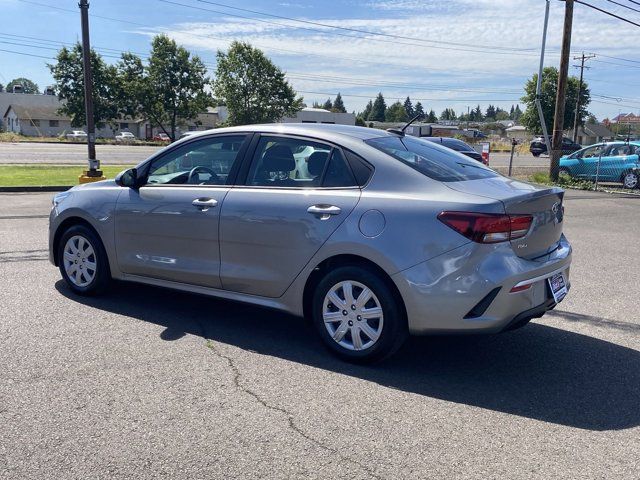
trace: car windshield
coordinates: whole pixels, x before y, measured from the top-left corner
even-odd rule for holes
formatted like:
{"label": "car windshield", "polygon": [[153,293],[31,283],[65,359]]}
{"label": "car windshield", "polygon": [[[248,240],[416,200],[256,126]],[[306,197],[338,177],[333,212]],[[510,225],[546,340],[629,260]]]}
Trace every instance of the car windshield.
{"label": "car windshield", "polygon": [[364,141],[369,145],[388,154],[394,158],[408,165],[432,179],[444,182],[452,182],[497,177],[497,173],[477,162],[471,160],[465,156],[431,142],[412,137],[389,137],[376,138]]}

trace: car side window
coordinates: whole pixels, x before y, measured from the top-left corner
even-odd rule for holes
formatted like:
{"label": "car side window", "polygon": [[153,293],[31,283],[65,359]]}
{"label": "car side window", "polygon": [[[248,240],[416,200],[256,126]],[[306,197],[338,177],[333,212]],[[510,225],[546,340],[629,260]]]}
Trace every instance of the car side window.
{"label": "car side window", "polygon": [[247,135],[232,135],[209,138],[187,143],[154,160],[150,167],[147,180],[148,185],[160,184],[191,185],[226,185],[229,181],[229,175],[234,164],[239,161],[238,154]]}
{"label": "car side window", "polygon": [[583,150],[580,158],[586,159],[587,158],[596,158],[600,156],[600,155],[604,155],[605,149],[605,145],[597,145],[593,146]]}
{"label": "car side window", "polygon": [[262,136],[259,141],[254,154],[247,178],[246,184],[252,186],[300,188],[316,188],[321,186],[332,152],[332,146],[310,140],[296,138],[269,136]]}

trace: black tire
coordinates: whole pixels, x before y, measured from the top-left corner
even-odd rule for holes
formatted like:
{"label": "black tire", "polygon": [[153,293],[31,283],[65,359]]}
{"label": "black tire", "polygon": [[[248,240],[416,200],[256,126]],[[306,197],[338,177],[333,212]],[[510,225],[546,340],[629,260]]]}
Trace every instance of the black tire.
{"label": "black tire", "polygon": [[531,152],[534,157],[539,157],[541,153],[537,153]]}
{"label": "black tire", "polygon": [[[621,178],[621,182],[624,188],[629,189],[633,189],[640,188],[640,172],[635,170],[631,170],[624,173]],[[632,179],[633,185],[630,185],[628,182],[630,177],[634,178]]]}
{"label": "black tire", "polygon": [[[342,359],[354,363],[371,363],[383,360],[396,352],[408,337],[408,331],[406,315],[403,306],[392,290],[382,278],[374,270],[356,266],[344,266],[335,269],[326,274],[316,287],[312,302],[312,320],[323,342],[330,351]],[[375,326],[375,319],[373,328],[381,328],[378,339],[367,348],[355,350],[344,347],[334,340],[324,322],[323,315],[325,304],[325,296],[337,285],[344,281],[349,281],[366,286],[376,298],[371,300],[375,303],[379,301],[383,317],[382,325]],[[353,330],[349,326],[350,330],[344,336],[345,341],[350,337]],[[359,321],[369,322],[369,320],[353,319],[353,323],[357,325]],[[361,291],[357,285],[354,289],[354,296],[357,290]],[[365,339],[370,338],[365,335]]]}
{"label": "black tire", "polygon": [[[69,227],[62,235],[58,247],[58,261],[60,273],[67,284],[74,292],[83,295],[94,295],[102,293],[106,290],[111,282],[111,275],[107,255],[103,245],[100,239],[94,231],[83,225],[76,225]],[[95,268],[92,280],[86,285],[77,285],[70,277],[65,266],[65,248],[68,241],[73,237],[81,237],[90,245],[93,250],[93,256],[88,258],[89,262],[93,257],[93,263],[95,263]]]}

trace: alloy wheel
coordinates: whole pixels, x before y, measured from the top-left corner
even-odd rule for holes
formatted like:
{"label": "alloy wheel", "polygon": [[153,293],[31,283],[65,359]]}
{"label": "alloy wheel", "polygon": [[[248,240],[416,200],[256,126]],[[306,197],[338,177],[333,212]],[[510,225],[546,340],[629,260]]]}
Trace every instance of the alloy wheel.
{"label": "alloy wheel", "polygon": [[63,262],[65,271],[70,282],[79,287],[86,287],[93,281],[96,275],[97,262],[94,249],[90,242],[84,237],[79,235],[74,235],[67,240],[63,252]]}
{"label": "alloy wheel", "polygon": [[335,342],[346,349],[360,351],[372,347],[379,339],[383,329],[384,319],[381,303],[371,289],[359,282],[347,280],[335,284],[325,295],[322,314],[325,327]]}
{"label": "alloy wheel", "polygon": [[625,188],[632,189],[637,187],[638,185],[639,177],[638,179],[638,174],[631,172],[630,172],[626,174],[625,175],[623,179],[623,184]]}

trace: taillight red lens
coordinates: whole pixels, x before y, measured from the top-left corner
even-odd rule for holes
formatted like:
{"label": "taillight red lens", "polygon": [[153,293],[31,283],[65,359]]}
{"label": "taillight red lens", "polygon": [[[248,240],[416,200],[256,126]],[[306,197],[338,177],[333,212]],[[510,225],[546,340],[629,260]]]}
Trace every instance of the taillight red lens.
{"label": "taillight red lens", "polygon": [[528,232],[532,222],[532,216],[528,215],[512,215],[488,214],[469,212],[452,212],[446,211],[438,214],[438,219],[451,228],[473,241],[480,243],[496,243],[524,237]]}

